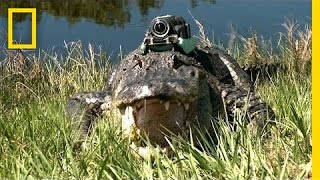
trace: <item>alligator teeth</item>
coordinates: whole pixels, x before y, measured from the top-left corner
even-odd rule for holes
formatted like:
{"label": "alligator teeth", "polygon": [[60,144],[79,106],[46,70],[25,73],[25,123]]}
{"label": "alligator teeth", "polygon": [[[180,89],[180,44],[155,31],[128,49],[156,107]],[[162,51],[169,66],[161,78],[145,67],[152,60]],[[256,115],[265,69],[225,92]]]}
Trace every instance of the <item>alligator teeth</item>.
{"label": "alligator teeth", "polygon": [[127,108],[123,108],[119,111],[121,112],[121,111],[125,112],[122,114],[122,128],[125,134],[129,134],[132,129],[131,127],[134,125],[133,108],[130,106],[125,107]]}
{"label": "alligator teeth", "polygon": [[169,101],[165,101],[167,102],[164,102],[164,105],[167,112],[169,109],[170,102]]}
{"label": "alligator teeth", "polygon": [[189,109],[189,105],[191,104],[188,103],[184,103],[184,106],[187,111]]}

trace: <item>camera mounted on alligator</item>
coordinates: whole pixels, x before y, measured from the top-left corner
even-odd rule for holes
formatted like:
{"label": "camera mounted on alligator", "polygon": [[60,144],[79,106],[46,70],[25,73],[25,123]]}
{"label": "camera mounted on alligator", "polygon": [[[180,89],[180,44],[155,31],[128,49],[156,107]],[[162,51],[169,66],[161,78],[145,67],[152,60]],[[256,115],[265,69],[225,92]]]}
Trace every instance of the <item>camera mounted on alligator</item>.
{"label": "camera mounted on alligator", "polygon": [[168,51],[174,48],[178,50],[183,53],[187,54],[194,50],[195,46],[195,40],[191,35],[190,26],[183,18],[178,16],[167,15],[165,16],[158,16],[152,20],[144,38],[141,48],[145,55],[149,50],[152,51],[159,52]]}

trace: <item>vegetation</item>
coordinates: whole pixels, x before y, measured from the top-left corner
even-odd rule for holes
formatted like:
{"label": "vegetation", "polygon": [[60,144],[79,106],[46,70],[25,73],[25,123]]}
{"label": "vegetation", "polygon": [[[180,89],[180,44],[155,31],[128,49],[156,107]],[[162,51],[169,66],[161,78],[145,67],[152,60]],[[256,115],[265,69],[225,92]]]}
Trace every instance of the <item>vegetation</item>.
{"label": "vegetation", "polygon": [[[109,26],[113,26],[124,27],[124,25],[130,22],[131,15],[130,6],[134,3],[138,7],[142,16],[147,16],[151,8],[161,8],[164,3],[164,0],[120,0],[122,1],[114,0],[74,0],[70,1],[54,0],[56,1],[48,0],[32,0],[28,1],[24,0],[17,0],[13,1],[9,0],[2,0],[0,7],[0,17],[2,16],[7,17],[8,8],[14,8],[18,7],[23,8],[37,8],[37,21],[40,22],[42,18],[42,11],[47,13],[59,17],[66,17],[69,23],[75,23],[83,20],[83,18],[88,19],[95,22],[95,23],[102,24]],[[28,14],[24,13],[14,14],[14,23],[22,22],[28,18]],[[199,0],[189,0],[193,9],[199,4]],[[209,3],[215,3],[215,0],[200,0],[202,1],[206,1]]]}
{"label": "vegetation", "polygon": [[256,85],[257,91],[272,107],[277,116],[269,133],[254,137],[243,125],[243,118],[240,114],[235,116],[235,121],[240,128],[232,131],[226,121],[213,119],[217,135],[212,139],[202,138],[200,147],[196,148],[193,142],[188,142],[181,138],[175,137],[172,146],[174,156],[169,157],[150,145],[152,156],[140,157],[131,150],[127,140],[122,136],[118,118],[104,117],[88,139],[84,150],[79,152],[73,152],[73,133],[70,123],[64,113],[64,106],[67,99],[70,95],[76,92],[103,89],[110,67],[107,54],[100,48],[94,48],[90,44],[86,51],[78,42],[66,44],[67,57],[61,57],[53,53],[43,52],[39,55],[29,54],[24,58],[20,58],[21,53],[13,51],[7,51],[7,61],[1,61],[0,78],[0,179],[41,179],[39,178],[66,179],[72,178],[79,179],[303,179],[311,177],[311,148],[312,144],[311,127],[311,31],[308,26],[302,31],[296,31],[297,24],[293,22],[285,24],[287,32],[281,34],[277,47],[273,47],[263,41],[255,34],[248,38],[240,37],[227,49],[244,65],[273,62],[280,63],[281,68],[272,75],[265,81],[261,81]]}

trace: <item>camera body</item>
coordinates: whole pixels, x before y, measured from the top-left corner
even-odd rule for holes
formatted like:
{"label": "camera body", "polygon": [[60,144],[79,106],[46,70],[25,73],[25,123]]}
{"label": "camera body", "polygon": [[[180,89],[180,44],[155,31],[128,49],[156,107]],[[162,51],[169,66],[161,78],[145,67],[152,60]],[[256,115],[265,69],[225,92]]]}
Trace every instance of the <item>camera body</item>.
{"label": "camera body", "polygon": [[172,50],[170,49],[175,48],[182,51],[186,54],[190,53],[195,47],[194,39],[191,35],[190,26],[189,24],[185,22],[184,18],[177,16],[167,15],[165,16],[159,16],[155,18],[151,21],[150,25],[145,35],[144,41],[141,46],[141,48],[146,54],[149,50],[158,52]]}

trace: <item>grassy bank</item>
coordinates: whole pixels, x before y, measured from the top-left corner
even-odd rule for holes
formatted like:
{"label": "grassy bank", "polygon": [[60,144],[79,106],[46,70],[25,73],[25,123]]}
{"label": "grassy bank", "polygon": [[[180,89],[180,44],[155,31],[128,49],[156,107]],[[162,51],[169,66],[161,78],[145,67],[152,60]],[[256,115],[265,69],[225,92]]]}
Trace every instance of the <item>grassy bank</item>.
{"label": "grassy bank", "polygon": [[310,71],[311,61],[311,34],[309,27],[300,32],[296,30],[294,23],[287,23],[285,32],[281,36],[277,46],[273,47],[254,34],[248,38],[240,37],[229,46],[230,53],[240,61],[242,65],[249,66],[253,64],[280,63],[282,71],[278,72],[267,81],[259,82],[256,87],[258,93],[270,104],[277,115],[275,122],[270,134],[259,137],[254,137],[244,128],[239,128],[235,131],[230,131],[229,125],[222,121],[216,122],[217,141],[214,145],[208,138],[204,140],[200,149],[195,148],[192,143],[181,140],[173,147],[176,158],[169,158],[155,150],[153,157],[139,158],[130,149],[127,140],[122,137],[118,121],[107,117],[103,118],[88,140],[86,149],[76,155],[72,150],[72,131],[69,121],[64,115],[64,106],[68,97],[75,92],[94,90],[99,90],[103,88],[110,69],[107,53],[98,48],[89,47],[84,49],[80,43],[71,43],[66,45],[69,56],[63,58],[53,53],[43,52],[39,55],[25,54],[27,61],[19,61],[19,57],[13,52],[8,52],[8,61],[2,63],[0,72],[0,179],[36,179],[49,178],[58,179],[62,178],[91,179],[149,179],[153,178],[166,179],[290,179],[303,179],[311,176],[311,79]]}

